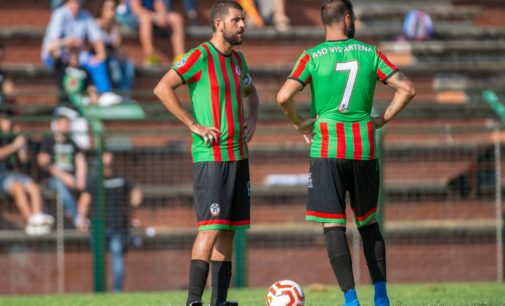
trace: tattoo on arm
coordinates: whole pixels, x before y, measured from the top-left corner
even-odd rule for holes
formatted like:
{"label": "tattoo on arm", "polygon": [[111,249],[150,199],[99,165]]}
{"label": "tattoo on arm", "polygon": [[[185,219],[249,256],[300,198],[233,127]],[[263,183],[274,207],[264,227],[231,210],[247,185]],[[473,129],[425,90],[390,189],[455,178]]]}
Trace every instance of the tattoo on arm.
{"label": "tattoo on arm", "polygon": [[396,80],[400,82],[402,82],[409,79],[402,73],[404,72],[399,71],[396,76]]}

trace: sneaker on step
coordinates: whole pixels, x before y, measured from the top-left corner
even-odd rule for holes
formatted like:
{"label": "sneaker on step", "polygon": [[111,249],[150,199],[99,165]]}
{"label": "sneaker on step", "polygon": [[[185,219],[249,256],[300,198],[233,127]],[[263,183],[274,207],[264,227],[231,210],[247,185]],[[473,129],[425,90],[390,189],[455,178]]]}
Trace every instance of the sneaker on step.
{"label": "sneaker on step", "polygon": [[51,230],[49,226],[45,225],[35,225],[29,224],[25,227],[25,231],[27,235],[32,236],[40,236],[44,235],[49,234]]}
{"label": "sneaker on step", "polygon": [[115,93],[111,92],[106,92],[102,94],[99,96],[97,103],[99,106],[106,107],[114,105],[119,104],[123,101],[123,98],[119,95]]}
{"label": "sneaker on step", "polygon": [[148,68],[160,65],[161,63],[161,61],[159,57],[155,55],[150,55],[152,56],[146,56],[144,59],[143,66],[147,68]]}
{"label": "sneaker on step", "polygon": [[77,230],[81,231],[82,232],[86,232],[89,230],[91,223],[89,219],[85,217],[80,216],[76,216],[74,220],[74,224]]}
{"label": "sneaker on step", "polygon": [[48,214],[40,213],[41,212],[33,214],[29,219],[28,222],[31,225],[37,226],[44,225],[51,227],[54,223],[54,218]]}

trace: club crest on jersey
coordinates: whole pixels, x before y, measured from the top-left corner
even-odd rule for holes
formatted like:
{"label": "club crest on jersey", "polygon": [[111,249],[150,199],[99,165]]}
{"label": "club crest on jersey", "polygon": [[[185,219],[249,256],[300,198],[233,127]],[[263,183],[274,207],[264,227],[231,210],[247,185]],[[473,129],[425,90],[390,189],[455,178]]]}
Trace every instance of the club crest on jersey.
{"label": "club crest on jersey", "polygon": [[218,203],[214,203],[210,205],[210,211],[211,215],[215,217],[219,216],[220,212],[220,205]]}
{"label": "club crest on jersey", "polygon": [[185,65],[186,61],[186,59],[182,59],[178,62],[177,62],[175,66],[176,68],[180,68],[181,66]]}
{"label": "club crest on jersey", "polygon": [[241,70],[239,66],[237,65],[235,65],[235,70],[238,76],[242,75],[241,74]]}

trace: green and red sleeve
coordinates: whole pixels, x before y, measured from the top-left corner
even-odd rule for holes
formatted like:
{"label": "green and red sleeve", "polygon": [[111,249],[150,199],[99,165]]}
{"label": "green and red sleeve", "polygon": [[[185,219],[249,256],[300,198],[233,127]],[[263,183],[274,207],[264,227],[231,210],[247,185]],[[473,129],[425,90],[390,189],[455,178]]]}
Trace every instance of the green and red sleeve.
{"label": "green and red sleeve", "polygon": [[307,52],[303,52],[302,54],[297,61],[291,73],[288,78],[288,79],[292,79],[299,82],[304,86],[310,83],[311,78],[310,63],[311,59],[309,54]]}
{"label": "green and red sleeve", "polygon": [[381,81],[385,83],[389,78],[399,71],[397,67],[393,64],[391,62],[381,51],[377,49],[376,52],[378,59],[377,78]]}
{"label": "green and red sleeve", "polygon": [[183,81],[183,83],[190,83],[198,81],[201,77],[202,71],[203,59],[202,61],[203,54],[200,48],[195,48],[190,51],[177,63],[171,68],[176,71]]}

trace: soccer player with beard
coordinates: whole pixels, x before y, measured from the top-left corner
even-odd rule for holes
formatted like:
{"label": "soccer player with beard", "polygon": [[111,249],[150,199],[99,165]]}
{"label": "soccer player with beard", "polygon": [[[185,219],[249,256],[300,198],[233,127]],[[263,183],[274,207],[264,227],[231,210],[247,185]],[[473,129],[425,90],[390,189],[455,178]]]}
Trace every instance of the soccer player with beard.
{"label": "soccer player with beard", "polygon": [[[210,268],[212,280],[211,306],[236,305],[236,302],[226,302],[232,271],[231,261],[235,229],[248,228],[250,223],[250,203],[248,153],[247,144],[251,139],[255,131],[258,105],[258,97],[242,53],[234,50],[233,47],[242,43],[245,30],[245,19],[242,7],[234,1],[224,0],[215,2],[211,10],[212,38],[188,52],[161,80],[157,85],[154,92],[169,111],[192,131],[193,181],[196,211],[199,230],[193,246],[190,270],[187,305],[203,305],[202,296]],[[193,107],[193,117],[184,109],[174,90],[183,84],[188,84]]]}
{"label": "soccer player with beard", "polygon": [[[345,195],[349,192],[350,202],[363,243],[364,253],[375,290],[374,302],[376,306],[390,305],[386,290],[386,257],[385,244],[376,219],[379,185],[379,166],[375,144],[375,131],[393,119],[409,102],[416,95],[412,82],[389,61],[376,47],[353,39],[355,17],[350,0],[325,0],[321,7],[321,18],[326,30],[326,41],[303,52],[288,79],[278,93],[277,102],[290,120],[311,146],[310,155],[311,183],[308,187],[308,197],[306,219],[322,223],[330,262],[338,282],[344,293],[345,306],[359,306],[353,275],[351,257],[346,236],[346,211]],[[394,98],[383,114],[376,117],[370,116],[377,79],[395,90]],[[311,118],[305,121],[296,110],[293,100],[296,94],[309,83],[312,91]]]}

